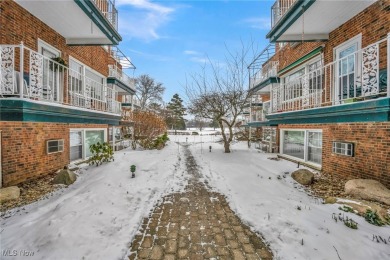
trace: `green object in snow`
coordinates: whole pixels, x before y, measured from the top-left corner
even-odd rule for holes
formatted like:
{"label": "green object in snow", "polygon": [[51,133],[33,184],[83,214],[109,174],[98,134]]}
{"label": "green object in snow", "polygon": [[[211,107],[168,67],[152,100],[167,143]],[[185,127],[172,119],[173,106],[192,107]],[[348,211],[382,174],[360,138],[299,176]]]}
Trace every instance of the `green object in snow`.
{"label": "green object in snow", "polygon": [[131,165],[130,168],[130,170],[133,174],[136,170],[136,166],[135,165]]}

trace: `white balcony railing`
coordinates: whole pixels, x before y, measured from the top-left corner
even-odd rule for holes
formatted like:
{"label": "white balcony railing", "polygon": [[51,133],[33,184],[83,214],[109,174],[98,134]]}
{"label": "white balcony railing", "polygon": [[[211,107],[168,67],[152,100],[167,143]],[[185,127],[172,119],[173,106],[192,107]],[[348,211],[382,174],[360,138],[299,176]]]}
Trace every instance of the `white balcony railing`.
{"label": "white balcony railing", "polygon": [[251,63],[248,67],[249,73],[249,89],[253,88],[269,78],[270,77],[277,76],[278,65],[278,61],[271,60],[273,56],[274,56],[276,52],[276,48],[274,43],[271,43],[263,49],[260,53]]}
{"label": "white balcony railing", "polygon": [[325,106],[334,106],[358,101],[368,99],[382,97],[390,97],[390,86],[388,78],[390,68],[390,49],[389,45],[390,41],[390,33],[387,38],[379,41],[344,57],[336,60],[319,68],[306,73],[300,77],[288,82],[283,83],[278,86],[271,89],[271,96],[272,102],[271,109],[272,113],[287,111],[292,111]]}
{"label": "white balcony railing", "polygon": [[266,117],[269,113],[270,105],[270,101],[266,101],[268,102],[264,102],[262,108],[252,108],[251,117],[251,122],[258,122],[267,121],[267,119]]}
{"label": "white balcony railing", "polygon": [[252,88],[266,80],[271,77],[275,77],[277,76],[278,66],[279,65],[278,61],[268,61],[270,62],[264,64],[264,66],[257,71],[250,79],[250,88]]}
{"label": "white balcony railing", "polygon": [[98,82],[47,57],[20,44],[21,45],[0,45],[0,98],[17,97],[49,102],[112,113],[116,114],[120,114],[120,103],[116,101],[117,95],[117,91],[107,87],[105,83]]}
{"label": "white balcony railing", "polygon": [[262,103],[262,99],[261,95],[252,95],[251,98],[251,104],[253,105],[257,104],[261,104]]}
{"label": "white balcony railing", "polygon": [[93,0],[93,1],[97,7],[110,23],[117,32],[118,30],[118,12],[115,6],[115,2],[114,2],[110,0]]}
{"label": "white balcony railing", "polygon": [[135,96],[129,95],[125,95],[123,96],[122,97],[122,103],[128,103],[132,104],[135,108],[139,108],[140,106],[140,100]]}
{"label": "white balcony railing", "polygon": [[135,91],[135,79],[127,75],[127,74],[117,67],[113,65],[109,65],[109,77],[113,77],[118,79]]}
{"label": "white balcony railing", "polygon": [[277,23],[287,12],[296,1],[297,3],[297,0],[276,0],[271,9],[271,28],[273,28]]}

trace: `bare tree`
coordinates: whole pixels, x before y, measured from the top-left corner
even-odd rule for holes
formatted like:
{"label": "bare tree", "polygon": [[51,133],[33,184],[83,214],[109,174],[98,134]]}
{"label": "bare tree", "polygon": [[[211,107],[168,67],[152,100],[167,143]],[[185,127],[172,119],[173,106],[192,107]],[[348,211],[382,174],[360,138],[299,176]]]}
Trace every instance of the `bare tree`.
{"label": "bare tree", "polygon": [[[248,91],[249,73],[247,67],[255,57],[254,44],[245,47],[243,43],[240,50],[233,52],[227,48],[227,54],[223,64],[219,64],[209,59],[207,63],[202,67],[200,72],[191,74],[187,80],[185,88],[189,101],[189,112],[197,116],[217,121],[221,130],[224,144],[225,153],[230,153],[230,145],[233,139],[233,128],[236,124],[239,116],[242,112],[245,104],[250,96]],[[229,134],[224,133],[226,128]]]}
{"label": "bare tree", "polygon": [[157,83],[153,78],[146,74],[144,74],[139,76],[136,80],[136,84],[137,96],[140,101],[140,105],[141,109],[143,109],[147,106],[152,103],[157,103],[162,101],[162,97],[165,90],[165,87],[161,84],[163,83]]}

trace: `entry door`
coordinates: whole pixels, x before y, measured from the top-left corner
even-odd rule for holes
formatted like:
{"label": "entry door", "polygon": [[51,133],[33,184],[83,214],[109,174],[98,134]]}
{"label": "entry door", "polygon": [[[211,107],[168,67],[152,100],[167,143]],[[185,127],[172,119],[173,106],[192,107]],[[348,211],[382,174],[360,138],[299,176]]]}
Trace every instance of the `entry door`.
{"label": "entry door", "polygon": [[336,83],[335,100],[341,103],[341,101],[347,99],[362,95],[358,92],[357,83],[358,69],[357,71],[358,56],[357,52],[358,48],[358,42],[355,42],[342,46],[336,49],[336,61],[337,59],[336,68]]}
{"label": "entry door", "polygon": [[60,84],[61,72],[62,74],[61,69],[56,66],[54,66],[54,62],[51,59],[60,56],[60,53],[55,51],[56,50],[50,49],[50,50],[44,47],[41,48],[42,55],[48,58],[50,59],[48,59],[44,59],[43,64],[44,67],[43,74],[44,98],[47,99],[54,101],[59,101],[60,95]]}
{"label": "entry door", "polygon": [[82,131],[71,131],[70,134],[70,161],[73,161],[84,158],[83,157],[83,148]]}

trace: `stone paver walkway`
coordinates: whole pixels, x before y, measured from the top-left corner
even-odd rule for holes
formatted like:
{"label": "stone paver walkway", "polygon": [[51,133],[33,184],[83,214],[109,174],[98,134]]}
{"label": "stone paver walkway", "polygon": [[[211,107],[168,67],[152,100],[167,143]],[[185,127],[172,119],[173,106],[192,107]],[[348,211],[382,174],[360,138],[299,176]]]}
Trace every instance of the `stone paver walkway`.
{"label": "stone paver walkway", "polygon": [[155,208],[149,218],[145,218],[140,230],[142,234],[136,235],[131,245],[129,259],[226,259],[272,259],[272,254],[260,238],[246,227],[230,208],[223,195],[208,190],[204,183],[199,182],[200,174],[195,160],[188,148],[184,146],[186,169],[192,177],[184,193],[174,193],[163,198],[163,202]]}

